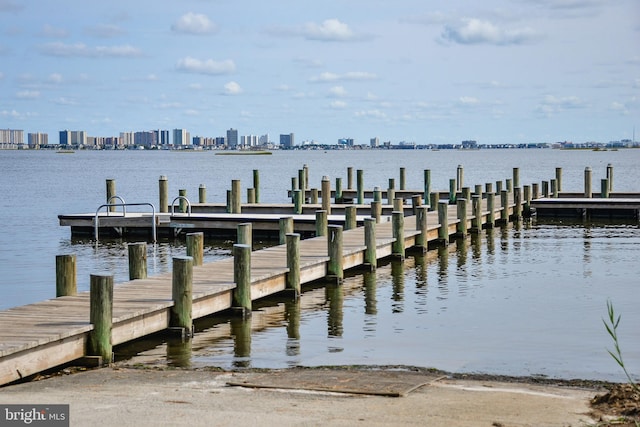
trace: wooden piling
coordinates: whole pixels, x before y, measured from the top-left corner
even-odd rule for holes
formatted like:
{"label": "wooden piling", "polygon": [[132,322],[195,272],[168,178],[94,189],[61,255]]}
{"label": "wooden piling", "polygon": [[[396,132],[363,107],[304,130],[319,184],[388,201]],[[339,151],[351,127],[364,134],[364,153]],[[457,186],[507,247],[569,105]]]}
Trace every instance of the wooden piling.
{"label": "wooden piling", "polygon": [[542,181],[542,197],[547,198],[545,197],[549,197],[549,182],[547,181]]}
{"label": "wooden piling", "polygon": [[232,180],[231,197],[231,213],[237,214],[241,214],[241,181],[236,179],[237,180]]}
{"label": "wooden piling", "polygon": [[591,198],[592,196],[592,171],[591,167],[586,167],[584,173],[584,197],[587,198]]}
{"label": "wooden piling", "polygon": [[399,180],[400,190],[406,190],[406,168],[404,167],[400,167],[399,176]]}
{"label": "wooden piling", "polygon": [[187,211],[187,203],[185,199],[187,195],[187,190],[185,189],[180,189],[179,192],[180,199],[179,200],[179,212],[182,213],[186,213]]}
{"label": "wooden piling", "polygon": [[286,234],[294,233],[294,222],[293,217],[283,217],[279,219],[279,244],[286,244]]}
{"label": "wooden piling", "polygon": [[191,336],[193,331],[192,326],[193,276],[193,259],[190,255],[183,257],[173,257],[172,282],[172,295],[173,305],[171,308],[170,327],[183,329],[184,333],[183,336]]}
{"label": "wooden piling", "polygon": [[511,178],[508,178],[505,180],[506,184],[506,189],[508,193],[512,193],[513,191],[514,185],[513,187],[513,182]]}
{"label": "wooden piling", "polygon": [[432,207],[430,196],[431,192],[431,170],[427,169],[425,169],[423,173],[424,177],[424,192],[425,204],[430,207]]}
{"label": "wooden piling", "polygon": [[473,218],[471,228],[472,232],[479,233],[482,229],[482,205],[481,201],[482,199],[482,194],[472,194],[472,210]]}
{"label": "wooden piling", "polygon": [[601,179],[601,189],[600,194],[601,198],[608,198],[609,196],[609,183],[608,179],[604,178],[606,179]]}
{"label": "wooden piling", "polygon": [[295,297],[299,296],[301,291],[300,268],[300,234],[294,233],[288,233],[286,236],[286,245],[287,267],[289,270],[286,276],[286,288],[294,292]]}
{"label": "wooden piling", "polygon": [[488,215],[486,221],[486,227],[489,228],[493,228],[495,224],[495,193],[491,192],[487,194],[487,205]]}
{"label": "wooden piling", "polygon": [[293,200],[294,198],[294,213],[296,214],[300,214],[302,213],[303,203],[303,191],[299,189],[295,189],[293,193],[294,195]]}
{"label": "wooden piling", "polygon": [[[302,190],[303,194],[305,194],[305,189],[306,191],[305,184],[306,180],[305,173],[305,169],[303,168],[298,171],[298,189]],[[304,198],[303,196],[303,200],[304,202]]]}
{"label": "wooden piling", "polygon": [[315,236],[327,236],[327,228],[328,224],[327,211],[323,210],[316,211],[315,230]]}
{"label": "wooden piling", "polygon": [[531,199],[532,201],[531,192],[531,186],[527,185],[523,185],[523,204],[524,202],[523,210],[523,214],[526,216],[530,216],[531,212]]}
{"label": "wooden piling", "polygon": [[512,177],[513,175],[513,187],[516,188],[520,187],[520,170],[518,167],[514,167]]}
{"label": "wooden piling", "polygon": [[500,194],[501,198],[500,220],[501,223],[507,223],[509,218],[508,208],[509,194],[508,190],[502,190]]}
{"label": "wooden piling", "polygon": [[64,255],[56,255],[56,297],[69,296],[75,296],[77,293],[77,273],[76,254],[68,254]]}
{"label": "wooden piling", "polygon": [[365,218],[364,223],[364,228],[365,244],[366,248],[364,258],[364,264],[373,270],[377,267],[377,253],[376,230],[376,218]]}
{"label": "wooden piling", "polygon": [[494,193],[493,188],[493,183],[489,182],[488,182],[486,183],[485,184],[485,193],[489,194],[490,193]]}
{"label": "wooden piling", "polygon": [[111,340],[113,303],[113,275],[106,275],[92,274],[90,277],[90,309],[89,320],[93,328],[89,333],[87,354],[90,356],[101,356],[103,366],[112,363],[112,344]]}
{"label": "wooden piling", "polygon": [[613,190],[613,184],[614,178],[613,171],[614,173],[613,166],[610,162],[607,166],[606,173],[606,177],[608,181],[608,193],[612,192]]}
{"label": "wooden piling", "polygon": [[327,264],[327,278],[336,282],[337,283],[342,283],[344,277],[343,266],[343,230],[342,226],[336,225],[328,225],[328,249],[329,261]]}
{"label": "wooden piling", "polygon": [[206,203],[206,185],[204,184],[200,184],[199,187],[198,191],[199,197],[199,203]]}
{"label": "wooden piling", "polygon": [[550,182],[550,195],[552,198],[556,198],[558,197],[557,182],[555,179],[551,179]]}
{"label": "wooden piling", "polygon": [[253,239],[252,234],[252,223],[246,223],[238,224],[237,229],[237,244],[243,244],[252,247],[252,243]]}
{"label": "wooden piling", "polygon": [[237,244],[233,244],[234,268],[234,281],[236,285],[233,291],[233,307],[244,317],[250,317],[252,308],[251,289],[251,248],[249,245]]}
{"label": "wooden piling", "polygon": [[483,188],[482,184],[476,184],[474,188],[474,193],[475,195],[479,195],[482,199],[483,192]]}
{"label": "wooden piling", "polygon": [[555,169],[555,173],[556,185],[558,192],[564,191],[562,189],[562,168],[560,167],[556,167]]}
{"label": "wooden piling", "polygon": [[514,187],[514,206],[513,211],[514,221],[518,221],[522,220],[522,210],[523,212],[522,205],[522,189],[519,187]]}
{"label": "wooden piling", "polygon": [[291,180],[291,202],[294,203],[295,203],[295,193],[294,195],[295,190],[299,189],[298,177],[292,177]]}
{"label": "wooden piling", "polygon": [[167,176],[161,175],[159,179],[159,209],[160,213],[168,213],[168,181]]}
{"label": "wooden piling", "polygon": [[147,246],[146,242],[128,243],[128,254],[129,276],[129,280],[143,279],[147,278]]}
{"label": "wooden piling", "polygon": [[449,243],[448,224],[448,201],[439,201],[437,208],[439,225],[438,232],[438,238],[439,242],[445,245]]}
{"label": "wooden piling", "polygon": [[255,204],[256,202],[256,198],[255,188],[247,188],[247,203],[250,204]]}
{"label": "wooden piling", "polygon": [[404,201],[402,198],[398,197],[393,199],[393,210],[395,211],[404,212]]}
{"label": "wooden piling", "polygon": [[428,239],[427,232],[428,234],[427,223],[427,217],[428,207],[423,205],[416,208],[416,230],[421,232],[416,236],[416,240],[415,244],[424,251],[428,245]]}
{"label": "wooden piling", "polygon": [[456,235],[463,238],[467,236],[467,199],[461,198],[456,200],[457,214],[458,222],[456,225]]}
{"label": "wooden piling", "polygon": [[439,202],[439,193],[437,192],[433,192],[429,193],[429,210],[432,211],[436,210]]}
{"label": "wooden piling", "polygon": [[310,191],[311,194],[310,199],[310,203],[316,205],[318,204],[319,198],[319,193],[317,188],[312,188]]}
{"label": "wooden piling", "polygon": [[344,228],[345,232],[346,230],[355,229],[357,226],[357,209],[355,205],[350,205],[345,207],[345,221]]}
{"label": "wooden piling", "polygon": [[348,167],[347,170],[347,189],[351,190],[351,189],[355,188],[353,186],[353,167]]}
{"label": "wooden piling", "polygon": [[364,178],[363,176],[364,172],[362,169],[358,169],[356,179],[357,177],[357,204],[361,205],[364,204]]}
{"label": "wooden piling", "polygon": [[422,196],[419,194],[417,194],[412,196],[412,211],[413,215],[417,215],[417,208],[421,206],[422,204]]}
{"label": "wooden piling", "polygon": [[338,177],[336,179],[335,197],[334,198],[336,204],[342,203],[343,199],[342,190],[342,178]]}
{"label": "wooden piling", "polygon": [[371,204],[371,217],[375,219],[377,224],[378,223],[379,223],[381,219],[382,207],[382,203],[379,201],[372,201]]}
{"label": "wooden piling", "polygon": [[464,178],[464,170],[462,165],[458,165],[456,179],[457,185],[455,188],[455,192],[460,191],[463,186]]}
{"label": "wooden piling", "polygon": [[186,233],[186,255],[192,258],[192,262],[194,266],[199,266],[203,264],[204,252],[204,232],[195,232],[191,233]]}
{"label": "wooden piling", "polygon": [[304,173],[304,177],[305,179],[303,184],[303,190],[305,190],[309,189],[309,168],[307,164],[304,164],[303,167]]}
{"label": "wooden piling", "polygon": [[538,183],[532,183],[531,186],[531,198],[532,200],[540,198],[540,187]]}
{"label": "wooden piling", "polygon": [[391,187],[390,186],[387,190],[387,204],[389,205],[393,205],[395,198],[395,189]]}
{"label": "wooden piling", "polygon": [[[115,179],[107,179],[106,182],[106,203],[117,203],[117,200],[112,200],[112,197],[116,196],[116,183]],[[113,212],[117,210],[115,206],[109,206],[108,209],[109,212]]]}
{"label": "wooden piling", "polygon": [[377,187],[374,187],[373,196],[373,201],[376,201],[381,202],[382,200],[382,192],[380,187],[379,186],[375,186]]}
{"label": "wooden piling", "polygon": [[328,176],[323,176],[321,184],[322,209],[321,210],[326,211],[327,215],[331,215],[331,184]]}
{"label": "wooden piling", "polygon": [[404,259],[405,253],[404,213],[401,211],[395,211],[395,209],[392,213],[392,228],[393,236],[395,240],[392,245],[392,256]]}
{"label": "wooden piling", "polygon": [[449,182],[449,204],[454,204],[456,199],[457,187],[457,183],[456,179],[450,179]]}
{"label": "wooden piling", "polygon": [[253,172],[253,188],[255,192],[255,198],[254,203],[260,203],[260,181],[259,170],[254,169]]}

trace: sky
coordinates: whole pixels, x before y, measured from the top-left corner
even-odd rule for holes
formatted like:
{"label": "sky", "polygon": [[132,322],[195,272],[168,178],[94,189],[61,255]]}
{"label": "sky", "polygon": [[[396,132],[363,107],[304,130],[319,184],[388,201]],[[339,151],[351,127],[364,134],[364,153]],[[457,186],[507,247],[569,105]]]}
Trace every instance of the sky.
{"label": "sky", "polygon": [[383,141],[446,144],[472,139],[482,144],[609,141],[633,138],[635,126],[640,139],[640,0],[499,0],[438,2],[423,0],[326,0],[315,2],[299,0],[251,1],[235,0],[112,0],[105,2],[81,0],[0,0],[0,129],[22,129],[26,133],[48,132],[50,143],[57,143],[59,130],[85,130],[89,136],[118,136],[120,132],[183,128],[193,136],[222,137],[232,127],[241,135],[267,135],[278,143],[280,134],[294,133],[296,143],[309,141],[335,145],[340,138],[353,138],[356,144],[368,144],[373,136]]}

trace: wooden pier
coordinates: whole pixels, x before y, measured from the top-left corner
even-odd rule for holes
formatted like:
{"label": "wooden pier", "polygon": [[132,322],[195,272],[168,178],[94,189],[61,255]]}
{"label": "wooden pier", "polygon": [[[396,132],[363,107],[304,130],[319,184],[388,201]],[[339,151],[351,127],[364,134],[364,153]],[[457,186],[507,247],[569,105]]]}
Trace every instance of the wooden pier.
{"label": "wooden pier", "polygon": [[[369,205],[331,204],[325,196],[321,203],[288,204],[256,207],[257,203],[240,204],[238,200],[223,206],[228,211],[232,205],[243,212],[212,212],[224,205],[208,205],[204,202],[189,207],[189,212],[169,213],[166,204],[162,213],[108,212],[59,216],[60,225],[71,227],[72,233],[96,230],[95,220],[99,216],[99,234],[115,229],[121,236],[130,232],[147,234],[155,227],[173,235],[197,232],[236,232],[241,225],[249,223],[256,229],[280,233],[281,244],[251,252],[247,265],[249,308],[239,312],[250,313],[251,301],[288,290],[297,298],[299,293],[292,283],[305,284],[320,280],[341,281],[343,271],[357,267],[375,268],[377,260],[392,256],[403,258],[406,251],[414,248],[423,251],[436,244],[448,244],[452,237],[462,237],[502,223],[519,220],[534,209],[544,211],[548,205],[565,209],[571,202],[557,197],[558,192],[543,191],[543,196],[509,186],[494,193],[488,183],[484,193],[478,185],[474,194],[467,188],[456,192],[428,194],[432,206],[428,208],[420,201],[428,195],[421,191],[410,191],[393,200],[394,204],[381,205],[379,189],[368,192],[375,200]],[[89,345],[97,324],[91,322],[94,302],[89,292],[85,292],[0,311],[0,385],[7,384],[51,368],[90,357],[97,365],[104,362]],[[108,342],[108,348],[174,327],[176,302],[175,289],[176,273],[171,273],[120,283],[113,287]],[[196,319],[229,309],[237,309],[240,285],[237,256],[201,265],[193,265],[188,274],[190,300],[189,319]],[[627,197],[622,201],[607,199],[572,200],[584,209],[607,205],[637,212],[640,198]],[[287,237],[303,234],[311,237],[301,240],[289,239],[283,244],[283,217],[293,224],[285,232]],[[323,232],[318,232],[318,221],[325,220]],[[404,204],[410,194],[412,205]],[[251,211],[252,207],[263,212]],[[108,200],[116,196],[108,194]]]}

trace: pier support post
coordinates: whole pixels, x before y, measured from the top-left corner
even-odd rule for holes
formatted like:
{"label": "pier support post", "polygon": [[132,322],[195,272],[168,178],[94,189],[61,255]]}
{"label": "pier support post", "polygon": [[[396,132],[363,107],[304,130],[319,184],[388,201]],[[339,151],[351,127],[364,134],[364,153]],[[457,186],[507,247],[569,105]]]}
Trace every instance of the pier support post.
{"label": "pier support post", "polygon": [[558,198],[558,196],[557,183],[555,179],[551,179],[550,182],[550,196],[553,198]]}
{"label": "pier support post", "polygon": [[351,189],[355,188],[353,186],[353,167],[348,167],[347,170],[347,189],[351,190]]}
{"label": "pier support post", "polygon": [[412,211],[413,215],[417,215],[417,208],[421,206],[422,206],[422,196],[418,194],[412,196]]}
{"label": "pier support post", "polygon": [[401,198],[398,197],[393,200],[393,211],[397,211],[405,213],[404,212],[404,200]]}
{"label": "pier support post", "polygon": [[315,236],[327,236],[327,229],[328,223],[327,212],[323,210],[316,211],[315,230]]}
{"label": "pier support post", "polygon": [[608,179],[601,179],[601,198],[608,198],[609,196],[609,183]]}
{"label": "pier support post", "polygon": [[247,203],[250,204],[254,204],[256,203],[255,194],[255,188],[247,188]]}
{"label": "pier support post", "polygon": [[310,203],[316,205],[318,204],[319,197],[318,190],[317,188],[312,188],[310,191],[311,195],[310,196]]}
{"label": "pier support post", "polygon": [[204,232],[195,232],[193,233],[186,233],[186,255],[192,258],[193,266],[199,266],[203,264],[204,252]]}
{"label": "pier support post", "polygon": [[531,192],[531,186],[527,185],[526,184],[523,188],[523,204],[524,202],[523,211],[523,215],[527,217],[531,216],[531,199],[532,201]]}
{"label": "pier support post", "polygon": [[302,203],[304,203],[306,198],[306,190],[305,185],[306,179],[305,174],[306,172],[304,168],[298,171],[298,189],[301,190],[301,191],[303,195],[302,199]]}
{"label": "pier support post", "polygon": [[606,177],[608,181],[608,192],[612,192],[613,190],[613,166],[610,162],[607,166],[606,173]]}
{"label": "pier support post", "polygon": [[376,201],[381,202],[382,200],[382,194],[381,189],[379,186],[375,186],[377,187],[374,187],[373,196],[373,201]]}
{"label": "pier support post", "polygon": [[500,194],[501,198],[500,223],[507,223],[509,219],[508,209],[509,199],[509,194],[508,190],[502,190]]}
{"label": "pier support post", "polygon": [[358,169],[357,172],[357,204],[361,205],[364,204],[364,180],[363,173],[364,173],[362,169]]}
{"label": "pier support post", "polygon": [[252,223],[245,223],[241,224],[238,224],[237,229],[237,244],[244,244],[252,247],[252,243],[253,239],[252,234]]}
{"label": "pier support post", "polygon": [[545,198],[549,197],[549,182],[547,181],[542,181],[542,197]]}
{"label": "pier support post", "polygon": [[111,340],[112,322],[113,300],[113,275],[105,275],[91,274],[90,279],[90,322],[94,328],[89,332],[88,347],[88,356],[101,356],[103,365],[109,365],[112,361],[112,344]]}
{"label": "pier support post", "polygon": [[239,312],[243,317],[247,317],[251,316],[252,307],[251,290],[251,248],[249,245],[237,244],[233,244],[234,268],[234,281],[236,285],[233,291],[233,308]]}
{"label": "pier support post", "polygon": [[516,188],[520,187],[520,170],[518,167],[514,167],[513,170],[513,187]]}
{"label": "pier support post", "polygon": [[519,187],[514,187],[514,208],[513,213],[515,222],[516,221],[520,221],[522,218],[522,189]]}
{"label": "pier support post", "polygon": [[191,337],[193,332],[192,323],[193,266],[193,258],[189,256],[173,258],[172,282],[172,299],[174,304],[171,308],[170,328],[179,328],[184,331],[183,336]]}
{"label": "pier support post", "polygon": [[472,205],[473,219],[471,228],[472,232],[480,233],[482,229],[482,206],[481,199],[482,201],[482,196],[478,194],[474,194],[472,197]]}
{"label": "pier support post", "polygon": [[293,217],[283,217],[279,219],[279,244],[286,244],[286,234],[293,233],[294,231],[294,224]]}
{"label": "pier support post", "polygon": [[457,186],[456,179],[450,179],[449,182],[449,204],[455,204],[457,190]]}
{"label": "pier support post", "polygon": [[587,198],[591,198],[592,196],[592,171],[591,167],[586,167],[584,173],[584,197]]}
{"label": "pier support post", "polygon": [[128,254],[129,276],[129,280],[142,279],[147,278],[147,246],[146,242],[140,242],[136,243],[132,243],[128,244]]}
{"label": "pier support post", "polygon": [[159,213],[168,213],[168,178],[164,175],[159,176]]}
{"label": "pier support post", "polygon": [[336,179],[335,197],[334,198],[336,204],[338,204],[342,203],[343,198],[342,191],[342,178],[338,177]]}
{"label": "pier support post", "polygon": [[433,206],[431,203],[430,197],[431,191],[431,170],[429,169],[425,169],[424,172],[424,196],[425,204],[429,207]]}
{"label": "pier support post", "polygon": [[327,212],[327,216],[331,214],[331,184],[328,176],[323,176],[321,184],[322,209],[322,210]]}
{"label": "pier support post", "polygon": [[436,210],[439,202],[439,192],[432,192],[430,193],[429,194],[429,210],[432,211]]}
{"label": "pier support post", "polygon": [[345,232],[346,230],[355,229],[357,226],[357,209],[355,205],[345,206],[345,223],[344,228]]}
{"label": "pier support post", "polygon": [[260,181],[259,170],[254,169],[253,172],[253,188],[255,192],[255,198],[254,203],[260,203]]}
{"label": "pier support post", "polygon": [[185,189],[180,189],[179,192],[179,196],[181,197],[179,200],[179,212],[182,213],[186,213],[187,211],[187,204],[185,199],[187,195],[187,190]]}
{"label": "pier support post", "polygon": [[537,183],[532,183],[531,188],[532,189],[531,198],[534,200],[540,198],[540,185]]}
{"label": "pier support post", "polygon": [[298,178],[299,177],[292,177],[291,180],[291,202],[294,203],[295,203],[295,193],[294,195],[295,190],[299,189]]}
{"label": "pier support post", "polygon": [[286,276],[286,285],[287,289],[293,292],[296,299],[300,294],[301,290],[300,269],[300,234],[294,233],[290,233],[286,235],[286,244],[287,266],[289,270]]}
{"label": "pier support post", "polygon": [[366,251],[365,249],[364,263],[372,271],[376,269],[377,265],[377,253],[376,230],[376,222],[375,218],[365,218],[364,223],[364,232]]}
{"label": "pier support post", "polygon": [[371,204],[371,217],[375,219],[377,224],[378,223],[379,223],[381,219],[382,209],[382,205],[380,201],[372,201]]}
{"label": "pier support post", "polygon": [[77,277],[76,254],[69,254],[65,255],[56,255],[56,297],[69,296],[75,296],[77,293]]}
{"label": "pier support post", "polygon": [[300,214],[302,213],[303,201],[303,191],[299,189],[297,189],[293,191],[294,208],[294,213],[296,214]]}
{"label": "pier support post", "polygon": [[336,225],[328,225],[328,250],[329,260],[327,266],[327,278],[341,285],[344,276],[343,267],[343,230],[342,226]]}
{"label": "pier support post", "polygon": [[404,167],[400,167],[399,172],[399,180],[400,190],[406,190],[406,168]]}
{"label": "pier support post", "polygon": [[438,230],[438,240],[442,243],[446,245],[449,243],[448,224],[448,201],[440,201],[437,206],[438,212],[439,229]]}
{"label": "pier support post", "polygon": [[457,185],[455,189],[456,192],[461,190],[463,186],[464,178],[464,170],[462,165],[458,165],[456,179]]}
{"label": "pier support post", "polygon": [[475,195],[479,195],[482,199],[483,194],[482,187],[483,189],[482,184],[476,184],[474,188],[474,193]]}
{"label": "pier support post", "polygon": [[199,203],[206,203],[206,185],[204,184],[200,184],[198,193],[199,195]]}
{"label": "pier support post", "polygon": [[393,187],[389,186],[389,187],[387,190],[387,204],[389,205],[393,205],[395,198],[395,190]]}
{"label": "pier support post", "polygon": [[232,180],[231,199],[231,213],[237,214],[241,214],[241,180]]}
{"label": "pier support post", "polygon": [[555,170],[555,174],[556,184],[558,192],[559,192],[563,191],[562,186],[562,168],[560,167],[556,167]]}
{"label": "pier support post", "polygon": [[485,193],[489,194],[490,193],[494,193],[493,188],[493,183],[489,182],[488,182],[486,183],[485,184]]}
{"label": "pier support post", "polygon": [[[116,183],[115,179],[107,179],[106,182],[106,203],[114,203],[114,200],[111,200],[112,197],[116,196]],[[109,212],[113,212],[117,209],[116,208],[115,206],[109,206],[108,209]]]}
{"label": "pier support post", "polygon": [[502,192],[503,188],[503,182],[501,181],[496,181],[496,192],[494,192],[498,195]]}
{"label": "pier support post", "polygon": [[416,210],[416,230],[421,231],[416,237],[416,241],[415,245],[420,248],[425,252],[428,245],[428,239],[427,232],[428,234],[427,224],[427,220],[428,206],[419,206]]}
{"label": "pier support post", "polygon": [[302,189],[305,190],[309,189],[309,168],[307,164],[305,164],[303,165],[304,177],[304,183],[300,184],[302,185]]}
{"label": "pier support post", "polygon": [[405,254],[404,221],[404,213],[401,211],[392,211],[392,223],[393,237],[396,239],[392,245],[392,255],[397,258],[404,259]]}
{"label": "pier support post", "polygon": [[493,228],[495,224],[495,193],[491,192],[487,194],[487,205],[488,215],[486,220],[486,224],[487,228]]}
{"label": "pier support post", "polygon": [[457,214],[458,222],[456,226],[456,232],[457,236],[463,238],[467,236],[467,229],[468,231],[467,222],[468,224],[467,215],[467,199],[461,198],[456,201],[457,209]]}
{"label": "pier support post", "polygon": [[509,192],[507,193],[512,193],[514,188],[512,179],[508,178],[505,180],[506,184],[506,190]]}

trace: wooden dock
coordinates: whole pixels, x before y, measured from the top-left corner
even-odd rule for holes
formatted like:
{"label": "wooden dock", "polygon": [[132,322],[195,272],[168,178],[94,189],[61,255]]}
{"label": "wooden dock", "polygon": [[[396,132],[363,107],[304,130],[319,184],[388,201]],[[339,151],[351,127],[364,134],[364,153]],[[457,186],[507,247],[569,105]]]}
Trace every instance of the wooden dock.
{"label": "wooden dock", "polygon": [[[375,259],[404,255],[404,251],[416,247],[423,251],[434,243],[447,244],[453,236],[461,236],[523,217],[523,207],[531,207],[541,213],[547,210],[562,209],[582,212],[609,207],[609,212],[633,212],[636,219],[640,203],[639,197],[564,200],[561,196],[549,197],[548,189],[540,199],[534,189],[532,198],[523,195],[519,188],[492,192],[487,184],[487,192],[472,196],[467,188],[465,198],[454,197],[452,192],[442,201],[442,193],[436,193],[437,210],[426,212],[426,227],[421,228],[415,213],[416,206],[406,206],[403,201],[410,196],[427,196],[419,191],[409,191],[399,196],[400,205],[379,205],[379,221],[375,226]],[[0,312],[0,386],[88,356],[88,340],[94,328],[90,321],[90,294],[86,292],[73,296],[65,296]],[[120,236],[138,233],[148,233],[152,228],[173,236],[197,231],[205,233],[235,233],[239,225],[251,223],[254,230],[281,234],[280,220],[285,217],[293,217],[293,231],[306,236],[314,236],[316,231],[316,212],[326,207],[325,203],[266,205],[255,203],[240,205],[236,190],[235,208],[243,213],[228,213],[229,205],[194,203],[192,211],[181,213],[102,212],[59,216],[60,226],[70,226],[72,233],[94,232],[98,218],[98,233],[116,232]],[[116,284],[113,291],[111,345],[119,345],[171,327],[173,273],[168,274]],[[193,267],[192,318],[196,319],[233,308],[234,294],[234,258],[229,258]],[[370,205],[329,204],[328,224],[344,225],[342,250],[339,256],[344,270],[367,265],[365,230],[360,224],[374,213]],[[281,244],[251,253],[250,284],[250,299],[255,300],[286,290],[289,273],[287,244]],[[299,276],[301,285],[328,278],[331,260],[328,237],[323,235],[304,239],[299,242]],[[355,214],[355,228],[346,229],[347,210]],[[396,219],[400,210],[403,224],[402,232],[398,232]],[[359,192],[376,198],[376,191]],[[397,252],[398,242],[402,242],[402,253]],[[351,197],[358,194],[342,192]]]}

